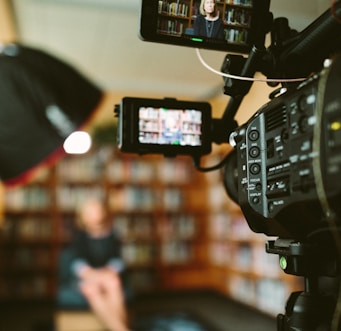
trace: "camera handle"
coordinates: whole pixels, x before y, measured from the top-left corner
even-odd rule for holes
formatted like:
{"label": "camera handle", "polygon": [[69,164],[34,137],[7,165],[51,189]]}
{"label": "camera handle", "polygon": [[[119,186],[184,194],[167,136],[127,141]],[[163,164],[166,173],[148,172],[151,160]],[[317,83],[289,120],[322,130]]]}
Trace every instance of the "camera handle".
{"label": "camera handle", "polygon": [[268,241],[266,245],[266,252],[273,254],[278,254],[280,266],[286,273],[304,277],[304,290],[291,293],[287,301],[284,314],[277,315],[277,331],[327,331],[331,330],[331,325],[336,304],[336,299],[334,294],[337,293],[338,282],[336,283],[331,282],[331,291],[327,294],[322,293],[319,282],[322,276],[337,277],[339,273],[338,259],[332,251],[327,249],[323,246],[307,244],[291,240],[278,239],[275,241]]}
{"label": "camera handle", "polygon": [[[227,54],[221,68],[222,72],[245,77],[253,77],[260,68],[263,61],[263,58],[266,53],[265,42],[265,37],[271,28],[273,20],[273,14],[269,11],[270,5],[270,0],[263,0],[254,2],[253,13],[254,26],[253,37],[254,43],[247,58],[237,55]],[[234,119],[239,107],[245,96],[249,91],[252,85],[252,81],[238,80],[229,78],[225,79],[224,94],[231,96],[229,101],[221,118],[214,121],[213,120],[212,141],[218,144],[228,142],[230,134],[239,126]]]}
{"label": "camera handle", "polygon": [[[249,91],[253,83],[252,81],[241,80],[237,80],[229,78],[224,78],[225,85],[224,86],[224,94],[231,97],[228,102],[223,114],[222,117],[213,121],[213,127],[211,131],[212,135],[212,141],[218,144],[228,142],[230,134],[238,127],[238,123],[234,119],[241,103],[246,95]],[[222,72],[245,77],[253,77],[258,70],[260,64],[265,53],[265,48],[259,48],[254,45],[247,59],[239,55],[227,54],[221,68]]]}

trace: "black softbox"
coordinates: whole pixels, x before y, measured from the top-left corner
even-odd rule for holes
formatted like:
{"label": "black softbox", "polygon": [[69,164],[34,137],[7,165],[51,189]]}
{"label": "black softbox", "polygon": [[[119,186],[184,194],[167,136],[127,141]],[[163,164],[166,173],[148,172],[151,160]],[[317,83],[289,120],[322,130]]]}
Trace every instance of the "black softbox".
{"label": "black softbox", "polygon": [[71,133],[85,124],[99,104],[102,97],[102,90],[68,64],[45,52],[18,44],[7,44],[0,50],[0,177],[5,185],[12,185],[26,181],[36,166],[44,162],[53,162],[63,153],[62,146],[66,137]]}

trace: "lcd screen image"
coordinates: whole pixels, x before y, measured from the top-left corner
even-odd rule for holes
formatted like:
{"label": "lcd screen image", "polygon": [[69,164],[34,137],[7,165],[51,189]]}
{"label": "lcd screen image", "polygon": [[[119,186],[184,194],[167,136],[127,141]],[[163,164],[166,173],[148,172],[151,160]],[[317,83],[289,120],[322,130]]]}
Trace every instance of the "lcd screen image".
{"label": "lcd screen image", "polygon": [[228,51],[238,51],[244,53],[248,53],[253,42],[252,27],[252,18],[254,11],[254,4],[252,0],[228,0],[224,1],[210,0],[183,0],[179,1],[163,0],[159,1],[153,0],[143,0],[143,14],[141,24],[141,35],[143,39],[153,41],[188,46],[221,50]]}
{"label": "lcd screen image", "polygon": [[150,107],[139,107],[139,142],[143,144],[173,145],[188,146],[201,146],[202,142],[202,112],[198,110],[186,109],[185,110],[177,109],[158,108]]}

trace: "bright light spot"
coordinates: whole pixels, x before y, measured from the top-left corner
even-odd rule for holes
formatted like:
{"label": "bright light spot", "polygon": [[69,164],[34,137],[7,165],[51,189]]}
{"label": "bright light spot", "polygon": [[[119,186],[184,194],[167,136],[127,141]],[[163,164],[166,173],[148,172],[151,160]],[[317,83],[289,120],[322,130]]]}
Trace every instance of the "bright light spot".
{"label": "bright light spot", "polygon": [[87,152],[90,148],[92,143],[90,135],[86,132],[82,131],[76,131],[72,133],[66,138],[66,139],[63,145],[63,147],[66,153],[71,154],[83,154]]}
{"label": "bright light spot", "polygon": [[341,129],[341,122],[339,121],[333,121],[335,122],[331,123],[331,128],[333,131],[337,131]]}

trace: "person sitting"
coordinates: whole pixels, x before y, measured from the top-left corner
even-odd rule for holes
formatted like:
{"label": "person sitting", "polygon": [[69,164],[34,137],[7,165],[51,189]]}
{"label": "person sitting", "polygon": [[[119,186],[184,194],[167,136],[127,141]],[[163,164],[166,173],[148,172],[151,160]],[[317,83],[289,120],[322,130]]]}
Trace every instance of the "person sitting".
{"label": "person sitting", "polygon": [[113,230],[112,223],[108,220],[103,203],[97,199],[92,198],[85,201],[79,212],[78,224],[80,228],[71,244],[63,251],[61,258],[61,285],[57,297],[57,304],[62,307],[81,309],[90,307],[97,316],[110,331],[124,331],[128,330],[127,312],[125,305],[125,295],[122,280],[122,274],[124,270],[124,265],[121,255],[121,243],[118,236]]}

